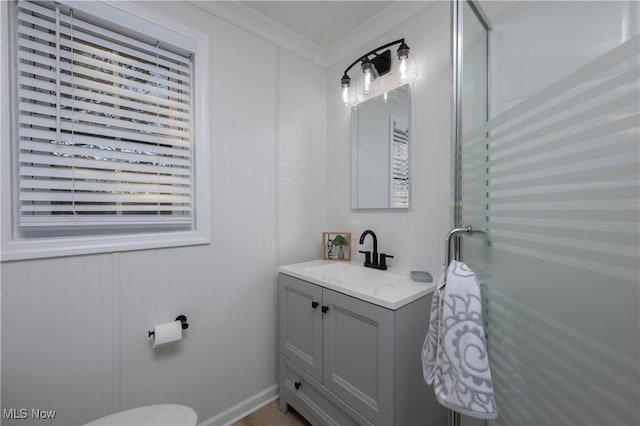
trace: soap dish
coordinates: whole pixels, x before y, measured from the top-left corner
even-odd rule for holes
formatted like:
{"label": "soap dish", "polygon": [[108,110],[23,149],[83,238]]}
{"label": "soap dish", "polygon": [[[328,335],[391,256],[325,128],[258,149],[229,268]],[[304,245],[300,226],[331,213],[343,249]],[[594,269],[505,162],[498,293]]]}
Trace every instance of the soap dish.
{"label": "soap dish", "polygon": [[432,276],[429,272],[425,271],[411,271],[410,273],[410,277],[413,281],[420,282],[430,282],[434,281]]}

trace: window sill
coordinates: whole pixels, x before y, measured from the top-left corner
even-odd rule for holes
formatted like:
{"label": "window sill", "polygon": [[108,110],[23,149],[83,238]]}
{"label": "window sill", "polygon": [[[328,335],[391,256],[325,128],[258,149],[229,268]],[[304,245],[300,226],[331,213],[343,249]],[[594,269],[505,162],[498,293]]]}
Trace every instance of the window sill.
{"label": "window sill", "polygon": [[121,252],[137,250],[154,249],[209,244],[210,240],[196,231],[183,231],[183,232],[131,234],[114,236],[46,238],[41,239],[35,238],[11,241],[4,244],[0,252],[0,262],[12,261],[93,254]]}

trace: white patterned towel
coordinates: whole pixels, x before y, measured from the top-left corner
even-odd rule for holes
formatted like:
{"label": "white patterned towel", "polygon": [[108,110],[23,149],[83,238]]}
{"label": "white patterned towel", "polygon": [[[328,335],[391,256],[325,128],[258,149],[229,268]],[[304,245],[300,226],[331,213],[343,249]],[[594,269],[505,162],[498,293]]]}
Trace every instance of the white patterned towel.
{"label": "white patterned towel", "polygon": [[422,358],[424,378],[427,384],[433,384],[437,400],[446,407],[471,417],[482,419],[492,419],[497,417],[497,410],[493,388],[482,316],[480,285],[474,273],[466,264],[453,260],[446,271],[444,265],[441,271],[437,287],[433,295],[429,328],[422,350]]}

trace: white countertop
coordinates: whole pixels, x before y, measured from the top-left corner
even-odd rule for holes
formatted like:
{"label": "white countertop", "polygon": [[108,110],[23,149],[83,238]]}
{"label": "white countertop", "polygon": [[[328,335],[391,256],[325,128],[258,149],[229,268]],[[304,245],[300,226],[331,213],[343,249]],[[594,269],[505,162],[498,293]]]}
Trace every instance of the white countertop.
{"label": "white countertop", "polygon": [[[416,282],[410,279],[409,272],[390,267],[387,271],[382,271],[371,268],[364,268],[361,263],[314,260],[309,262],[281,266],[277,269],[281,273],[313,283],[332,290],[390,309],[395,310],[434,291],[435,282],[426,283]],[[324,271],[318,266],[331,265]],[[348,273],[342,273],[342,268]],[[341,263],[345,268],[341,267]]]}

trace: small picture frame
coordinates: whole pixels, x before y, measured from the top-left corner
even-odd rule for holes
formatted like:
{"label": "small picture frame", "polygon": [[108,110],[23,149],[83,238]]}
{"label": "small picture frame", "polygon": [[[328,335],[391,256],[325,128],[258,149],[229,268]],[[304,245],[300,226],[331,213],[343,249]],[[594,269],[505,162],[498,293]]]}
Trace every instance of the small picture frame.
{"label": "small picture frame", "polygon": [[351,232],[323,232],[322,237],[322,246],[323,260],[336,261],[351,261]]}

